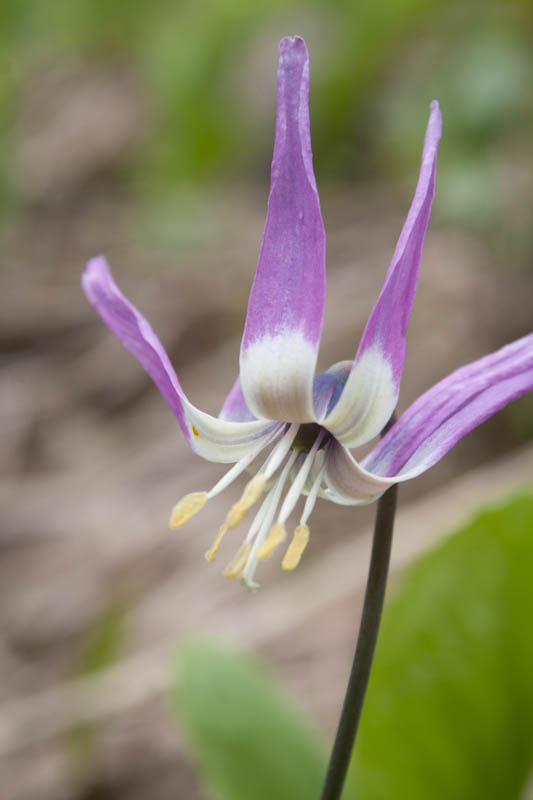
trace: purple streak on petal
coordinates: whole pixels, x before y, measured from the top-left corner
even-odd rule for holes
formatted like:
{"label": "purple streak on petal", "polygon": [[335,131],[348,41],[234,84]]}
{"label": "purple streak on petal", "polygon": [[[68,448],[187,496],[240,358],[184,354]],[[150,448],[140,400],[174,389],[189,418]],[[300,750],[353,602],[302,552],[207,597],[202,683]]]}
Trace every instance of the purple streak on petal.
{"label": "purple streak on petal", "polygon": [[232,421],[243,422],[252,421],[256,419],[252,412],[248,409],[241,387],[240,377],[237,378],[224,403],[219,416],[220,419]]}
{"label": "purple streak on petal", "polygon": [[405,356],[405,337],[414,300],[424,238],[429,220],[434,193],[437,151],[443,125],[438,102],[433,100],[424,144],[421,167],[415,195],[386,276],[384,285],[367,323],[354,364],[354,368],[365,351],[376,347],[391,363],[394,380],[399,387]]}
{"label": "purple streak on petal", "polygon": [[325,292],[325,234],[322,221],[318,194],[313,171],[308,103],[309,79],[309,60],[304,39],[287,37],[280,42],[279,53],[276,130],[267,218],[257,269],[250,296],[242,346],[243,352],[256,340],[281,334],[287,330],[301,330],[308,341],[318,347],[322,326]]}
{"label": "purple streak on petal", "polygon": [[481,359],[459,369],[434,386],[411,405],[362,463],[365,469],[383,476],[410,477],[410,473],[418,474],[433,465],[464,436],[510,402],[533,388],[533,333],[522,338]]}
{"label": "purple streak on petal", "polygon": [[191,434],[186,423],[182,399],[184,394],[165,350],[149,324],[133,305],[126,298],[115,283],[105,258],[101,256],[89,261],[82,277],[82,286],[89,301],[109,328],[142,365],[156,385],[176,417],[187,439],[191,444]]}

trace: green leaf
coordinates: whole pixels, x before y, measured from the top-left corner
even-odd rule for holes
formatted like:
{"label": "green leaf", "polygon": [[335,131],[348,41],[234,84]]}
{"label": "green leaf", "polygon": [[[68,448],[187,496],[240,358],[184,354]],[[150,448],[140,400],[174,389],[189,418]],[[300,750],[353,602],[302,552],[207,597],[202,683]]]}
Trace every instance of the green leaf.
{"label": "green leaf", "polygon": [[403,586],[387,608],[364,709],[356,753],[351,766],[358,800],[490,800],[510,800],[520,797],[533,761],[533,638],[530,631],[533,606],[533,496],[521,496],[498,510],[484,512],[418,563],[403,579]]}
{"label": "green leaf", "polygon": [[126,609],[120,602],[110,605],[89,631],[79,656],[76,671],[77,676],[85,676],[96,673],[108,668],[119,659],[126,636]]}
{"label": "green leaf", "polygon": [[173,683],[173,699],[178,716],[198,760],[199,769],[206,782],[215,792],[214,796],[223,800],[318,800],[326,766],[326,758],[317,738],[281,694],[271,677],[256,661],[220,645],[204,642],[190,642],[179,648]]}
{"label": "green leaf", "polygon": [[[113,602],[95,622],[87,634],[75,663],[74,674],[77,678],[89,677],[104,671],[117,662],[121,655],[126,640],[127,628],[127,608],[121,603]],[[66,742],[75,769],[88,770],[96,759],[97,739],[97,731],[93,723],[83,722],[75,725],[67,731]]]}

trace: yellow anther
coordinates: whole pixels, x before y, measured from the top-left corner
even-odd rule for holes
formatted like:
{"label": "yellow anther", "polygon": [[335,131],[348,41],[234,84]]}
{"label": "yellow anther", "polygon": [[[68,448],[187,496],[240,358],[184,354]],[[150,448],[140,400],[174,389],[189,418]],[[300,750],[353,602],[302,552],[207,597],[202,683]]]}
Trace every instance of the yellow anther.
{"label": "yellow anther", "polygon": [[194,515],[203,508],[207,500],[207,492],[193,492],[182,498],[173,508],[169,521],[169,526],[173,529],[179,528],[189,520]]}
{"label": "yellow anther", "polygon": [[236,554],[223,571],[223,576],[229,579],[233,579],[239,577],[246,565],[252,546],[250,542],[244,542],[239,549]]}
{"label": "yellow anther", "polygon": [[234,528],[239,525],[247,511],[258,499],[262,493],[267,480],[264,474],[257,474],[247,484],[239,501],[233,505],[227,515],[225,522],[228,528]]}
{"label": "yellow anther", "polygon": [[220,527],[216,537],[212,545],[205,554],[206,561],[212,562],[215,560],[219,546],[228,530],[228,526],[224,523]]}
{"label": "yellow anther", "polygon": [[264,560],[270,557],[274,551],[286,538],[286,532],[284,524],[278,523],[271,528],[267,537],[260,547],[259,547],[257,555],[260,560]]}
{"label": "yellow anther", "polygon": [[309,540],[309,527],[305,525],[298,525],[295,530],[291,541],[282,561],[282,569],[286,571],[293,571],[298,565]]}

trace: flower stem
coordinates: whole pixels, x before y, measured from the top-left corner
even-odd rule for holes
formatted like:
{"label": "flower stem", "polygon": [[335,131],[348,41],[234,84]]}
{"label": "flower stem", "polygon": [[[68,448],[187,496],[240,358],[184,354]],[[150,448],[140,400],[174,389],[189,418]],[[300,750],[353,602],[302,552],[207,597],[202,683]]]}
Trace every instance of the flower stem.
{"label": "flower stem", "polygon": [[374,528],[372,551],[361,619],[352,666],[336,735],[320,800],[340,800],[355,740],[370,673],[381,617],[388,573],[395,513],[397,501],[398,485],[393,485],[382,496],[378,502]]}

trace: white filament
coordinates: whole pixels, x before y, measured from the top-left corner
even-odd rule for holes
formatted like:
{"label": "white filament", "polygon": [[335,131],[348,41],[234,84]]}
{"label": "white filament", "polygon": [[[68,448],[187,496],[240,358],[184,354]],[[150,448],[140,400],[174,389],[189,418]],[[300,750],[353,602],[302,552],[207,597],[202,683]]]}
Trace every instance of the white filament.
{"label": "white filament", "polygon": [[326,469],[326,460],[319,471],[317,476],[307,497],[303,512],[299,524],[302,525],[306,524],[314,508],[317,498],[324,476]]}
{"label": "white filament", "polygon": [[294,449],[290,454],[285,465],[274,486],[270,491],[267,499],[264,505],[266,506],[259,530],[256,536],[247,562],[241,578],[248,588],[254,589],[258,586],[253,579],[258,563],[258,559],[257,554],[260,547],[266,538],[270,530],[276,511],[280,497],[294,462],[298,454]]}
{"label": "white filament", "polygon": [[[209,499],[217,495],[231,484],[249,465],[270,442],[279,435],[279,429],[276,429],[271,436],[264,440],[256,447],[234,464],[229,470],[215,485],[207,494]],[[280,443],[283,442],[283,438]]]}
{"label": "white filament", "polygon": [[284,500],[279,513],[278,522],[282,524],[287,520],[296,505],[304,487],[314,462],[315,457],[325,433],[323,428],[318,435],[311,449],[307,455],[295,479]]}
{"label": "white filament", "polygon": [[298,423],[292,423],[281,440],[278,443],[270,455],[267,461],[264,469],[264,473],[268,479],[274,474],[288,453],[293,443],[299,428],[300,427]]}

